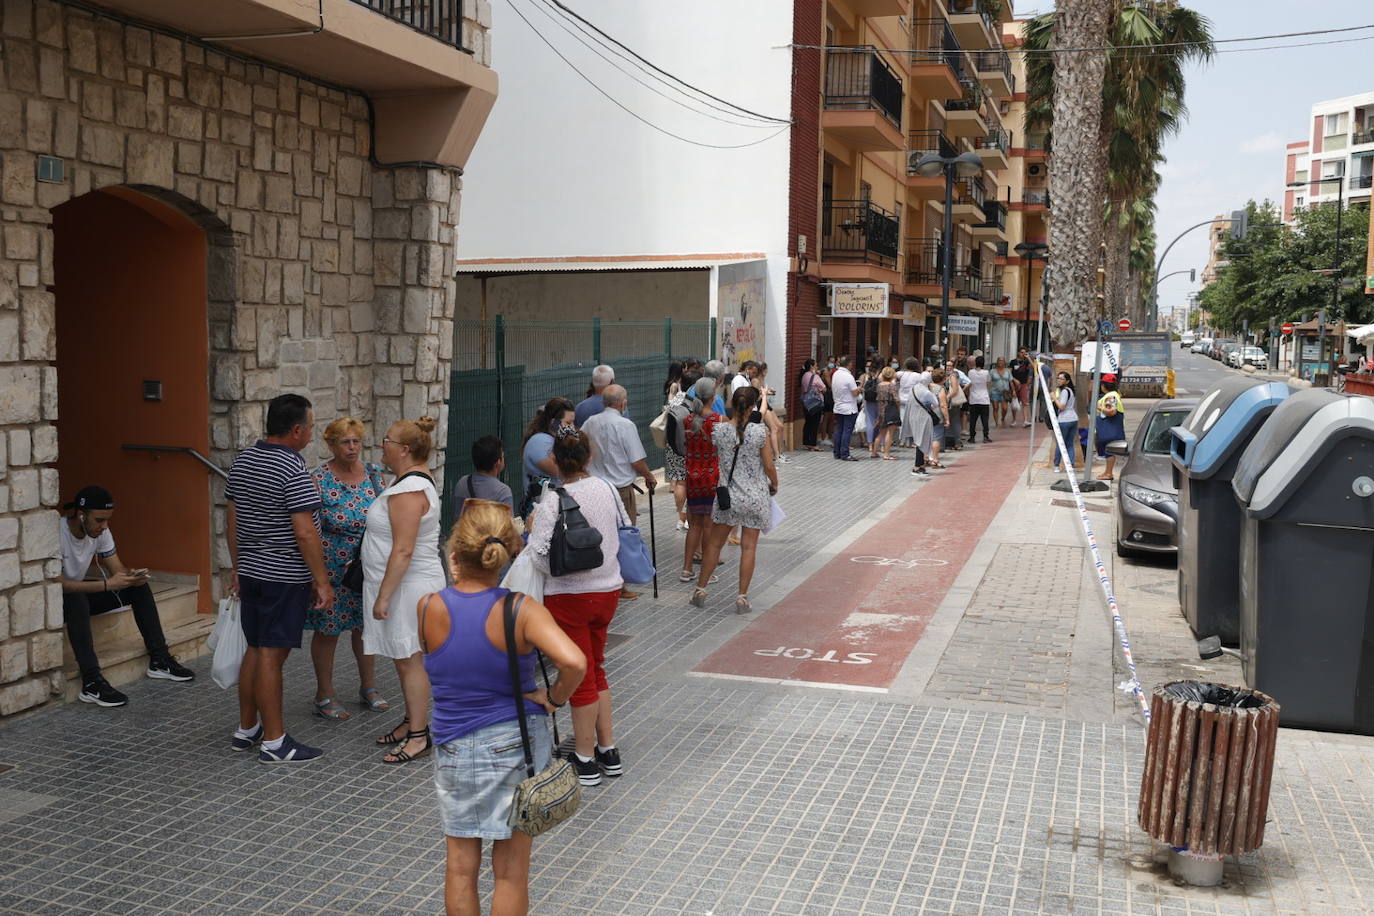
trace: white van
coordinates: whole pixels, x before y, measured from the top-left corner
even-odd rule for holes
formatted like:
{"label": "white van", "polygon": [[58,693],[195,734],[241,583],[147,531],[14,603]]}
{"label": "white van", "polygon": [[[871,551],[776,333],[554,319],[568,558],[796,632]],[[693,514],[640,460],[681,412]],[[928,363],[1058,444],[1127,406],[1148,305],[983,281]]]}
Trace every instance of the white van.
{"label": "white van", "polygon": [[1194,331],[1186,331],[1181,334],[1181,339],[1180,344],[1182,348],[1187,349],[1191,348],[1196,338]]}

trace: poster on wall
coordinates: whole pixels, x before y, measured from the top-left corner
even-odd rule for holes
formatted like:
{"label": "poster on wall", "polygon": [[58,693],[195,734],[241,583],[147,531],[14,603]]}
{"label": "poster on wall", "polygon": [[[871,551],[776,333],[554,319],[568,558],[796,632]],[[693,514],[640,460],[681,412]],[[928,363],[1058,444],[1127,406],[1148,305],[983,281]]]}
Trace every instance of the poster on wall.
{"label": "poster on wall", "polygon": [[716,343],[716,356],[733,370],[747,360],[766,361],[764,344],[767,291],[767,262],[760,260],[720,266],[718,270],[717,305],[719,339]]}
{"label": "poster on wall", "polygon": [[831,284],[830,289],[830,299],[831,313],[832,317],[886,317],[888,313],[889,284],[883,283],[873,284]]}

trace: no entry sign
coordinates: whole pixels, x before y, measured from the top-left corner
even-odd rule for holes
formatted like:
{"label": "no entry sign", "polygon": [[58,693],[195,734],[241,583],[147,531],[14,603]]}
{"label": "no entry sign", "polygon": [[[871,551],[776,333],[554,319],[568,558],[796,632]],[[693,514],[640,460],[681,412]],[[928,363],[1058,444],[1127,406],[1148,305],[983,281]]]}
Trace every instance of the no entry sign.
{"label": "no entry sign", "polygon": [[1120,332],[1128,332],[1131,330],[1132,324],[1128,318],[1122,318],[1117,323],[1117,327]]}
{"label": "no entry sign", "polygon": [[1292,335],[1294,331],[1294,325],[1290,322],[1285,322],[1281,327],[1282,334],[1287,335]]}

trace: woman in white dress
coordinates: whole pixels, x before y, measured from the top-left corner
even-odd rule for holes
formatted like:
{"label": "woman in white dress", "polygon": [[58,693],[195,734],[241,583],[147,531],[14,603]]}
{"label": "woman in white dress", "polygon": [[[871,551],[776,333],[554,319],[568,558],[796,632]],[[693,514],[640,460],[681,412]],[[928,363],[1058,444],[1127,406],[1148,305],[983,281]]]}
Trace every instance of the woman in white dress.
{"label": "woman in white dress", "polygon": [[402,764],[432,751],[429,723],[430,692],[418,635],[418,602],[425,595],[443,590],[446,583],[439,552],[440,501],[427,465],[432,448],[431,434],[437,422],[431,417],[400,421],[391,425],[382,441],[382,459],[396,479],[369,507],[362,549],[364,630],[364,652],[393,658],[405,698],[406,716],[396,728],[376,740],[377,745],[395,747],[382,758],[384,763]]}

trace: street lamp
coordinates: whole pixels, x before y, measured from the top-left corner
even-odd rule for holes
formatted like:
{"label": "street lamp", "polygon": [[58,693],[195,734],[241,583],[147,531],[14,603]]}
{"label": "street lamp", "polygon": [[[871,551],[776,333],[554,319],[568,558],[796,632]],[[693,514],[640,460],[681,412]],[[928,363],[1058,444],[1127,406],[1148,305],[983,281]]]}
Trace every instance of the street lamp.
{"label": "street lamp", "polygon": [[[1042,242],[1023,242],[1015,245],[1014,250],[1025,261],[1026,281],[1026,293],[1024,303],[1024,313],[1022,333],[1022,345],[1032,349],[1031,340],[1031,321],[1030,316],[1031,286],[1031,277],[1034,259],[1048,260],[1048,245]],[[1041,306],[1043,311],[1043,300]]]}
{"label": "street lamp", "polygon": [[985,167],[980,157],[971,151],[952,157],[947,157],[932,153],[924,154],[915,165],[913,171],[921,177],[931,178],[943,175],[945,180],[944,206],[942,236],[941,301],[941,341],[942,361],[950,358],[948,328],[953,266],[953,224],[952,220],[953,186],[956,179],[976,177],[983,173]]}

